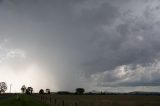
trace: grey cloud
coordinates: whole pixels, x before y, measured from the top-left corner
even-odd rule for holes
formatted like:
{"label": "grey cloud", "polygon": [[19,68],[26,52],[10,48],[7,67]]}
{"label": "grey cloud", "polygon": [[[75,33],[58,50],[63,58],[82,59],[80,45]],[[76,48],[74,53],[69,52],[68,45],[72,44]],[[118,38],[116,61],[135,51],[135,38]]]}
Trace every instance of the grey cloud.
{"label": "grey cloud", "polygon": [[104,25],[112,23],[119,14],[118,12],[118,8],[115,7],[108,3],[104,3],[102,4],[96,8],[86,9],[85,8],[81,10],[81,14],[79,18],[80,20],[78,21],[86,22],[82,24],[89,26],[90,27],[95,27],[99,25]]}
{"label": "grey cloud", "polygon": [[[106,70],[111,70],[118,66],[130,64],[137,65],[137,64],[144,65],[144,66],[149,64],[147,63],[153,62],[156,57],[157,60],[159,53],[159,34],[159,30],[156,29],[160,27],[158,23],[159,22],[153,22],[152,19],[148,19],[148,17],[139,17],[135,16],[130,19],[125,20],[122,18],[126,18],[126,16],[122,16],[124,17],[119,17],[119,19],[124,20],[116,26],[112,26],[112,25],[106,27],[106,33],[102,33],[101,31],[94,40],[92,44],[95,44],[92,52],[90,52],[90,56],[94,56],[90,58],[91,60],[87,62],[84,66],[85,66],[94,72],[98,72]],[[110,31],[110,27],[114,27],[114,29]],[[103,40],[98,40],[101,39]],[[98,46],[97,48],[95,47]]]}
{"label": "grey cloud", "polygon": [[0,0],[0,3],[4,2],[2,1],[4,0]]}
{"label": "grey cloud", "polygon": [[[142,4],[146,8],[145,11],[141,11],[139,16],[135,8],[131,9],[126,6],[132,2],[126,2],[126,0],[99,0],[101,1],[93,0],[68,0],[70,1],[62,0],[56,0],[52,1],[48,0],[44,1],[44,0],[6,0],[0,10],[2,16],[0,19],[0,27],[1,39],[6,37],[11,39],[8,45],[11,48],[18,48],[26,51],[30,60],[35,62],[50,75],[54,75],[54,78],[50,76],[51,82],[56,79],[58,88],[67,89],[72,89],[79,86],[87,86],[83,83],[88,83],[94,76],[99,78],[94,82],[101,86],[111,81],[110,85],[114,85],[120,86],[120,84],[125,85],[152,85],[150,84],[156,85],[156,82],[160,79],[154,79],[149,82],[145,82],[145,80],[122,82],[117,81],[130,77],[134,77],[143,78],[138,76],[138,71],[134,72],[138,68],[135,66],[139,65],[145,68],[148,64],[153,63],[155,59],[159,60],[160,44],[159,30],[160,24],[159,18],[155,15],[160,11],[158,7],[147,8]],[[120,71],[115,71],[116,67],[122,66],[124,65],[129,66],[131,71],[126,76],[118,77],[117,75]],[[144,73],[145,77],[145,78],[149,77]],[[105,76],[101,75],[105,72]],[[159,71],[153,72],[153,74]],[[142,8],[137,6],[137,8]]]}
{"label": "grey cloud", "polygon": [[144,67],[139,65],[138,65],[134,68],[130,68],[133,66],[131,65],[126,65],[118,67],[111,71],[106,71],[102,73],[96,74],[91,77],[95,82],[98,86],[113,86],[111,87],[118,86],[123,86],[121,87],[128,86],[132,86],[130,87],[139,86],[158,86],[160,85],[159,72],[160,71],[159,66],[159,62],[156,61]]}

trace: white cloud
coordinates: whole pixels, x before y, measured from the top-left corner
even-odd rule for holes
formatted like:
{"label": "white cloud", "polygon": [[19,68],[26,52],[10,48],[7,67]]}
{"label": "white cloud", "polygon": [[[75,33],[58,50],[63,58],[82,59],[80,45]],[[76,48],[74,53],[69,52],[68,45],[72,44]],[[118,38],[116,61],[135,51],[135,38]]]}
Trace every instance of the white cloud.
{"label": "white cloud", "polygon": [[26,52],[24,50],[18,49],[8,48],[5,46],[8,41],[9,40],[5,39],[0,43],[0,63],[4,62],[5,61],[12,59],[22,59],[26,58]]}
{"label": "white cloud", "polygon": [[18,49],[12,49],[11,50],[10,49],[6,55],[6,56],[9,60],[9,58],[17,58],[15,57],[20,58],[25,58],[26,57],[26,53],[22,50]]}
{"label": "white cloud", "polygon": [[94,73],[91,77],[92,81],[97,83],[94,83],[100,86],[159,86],[160,84],[160,77],[159,79],[160,73],[160,61],[156,61],[153,63],[148,64],[148,66],[136,65],[137,66],[129,65],[123,65],[115,68],[114,70],[110,71],[106,71],[101,73],[95,74]]}

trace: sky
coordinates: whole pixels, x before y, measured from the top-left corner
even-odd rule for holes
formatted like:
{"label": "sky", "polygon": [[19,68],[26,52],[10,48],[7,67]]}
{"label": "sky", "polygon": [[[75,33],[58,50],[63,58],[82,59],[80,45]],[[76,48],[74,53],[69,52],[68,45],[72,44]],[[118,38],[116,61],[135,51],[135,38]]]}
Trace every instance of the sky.
{"label": "sky", "polygon": [[160,91],[160,29],[160,0],[0,0],[0,78],[0,82],[6,82],[8,86],[7,93],[10,91],[9,86],[12,85],[12,92],[20,92],[21,85],[26,85],[27,87],[32,86],[35,93],[42,89],[50,88],[52,92],[63,90],[64,91],[73,91],[77,88],[82,87],[89,91],[95,90],[98,91],[121,92],[138,91],[151,91],[155,92]]}

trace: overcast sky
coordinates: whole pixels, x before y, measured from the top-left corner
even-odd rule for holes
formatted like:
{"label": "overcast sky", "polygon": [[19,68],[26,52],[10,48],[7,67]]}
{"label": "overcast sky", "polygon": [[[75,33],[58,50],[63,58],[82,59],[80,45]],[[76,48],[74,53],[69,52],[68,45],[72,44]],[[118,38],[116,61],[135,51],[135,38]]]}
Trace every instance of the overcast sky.
{"label": "overcast sky", "polygon": [[31,86],[33,87],[35,92],[42,88],[44,89],[49,88],[53,91],[66,90],[73,91],[78,87],[83,87],[89,91],[93,90],[116,91],[138,91],[142,90],[147,91],[160,91],[160,13],[160,0],[0,0],[0,77],[0,81],[5,81],[8,85],[12,83],[12,92],[19,92],[22,85]]}

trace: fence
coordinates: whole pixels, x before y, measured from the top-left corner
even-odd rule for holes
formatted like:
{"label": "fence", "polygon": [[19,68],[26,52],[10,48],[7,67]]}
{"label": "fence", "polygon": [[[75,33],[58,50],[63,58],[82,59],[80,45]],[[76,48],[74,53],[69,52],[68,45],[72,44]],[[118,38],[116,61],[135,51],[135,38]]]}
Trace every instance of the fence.
{"label": "fence", "polygon": [[37,94],[33,94],[33,97],[41,101],[49,106],[160,106],[160,96],[144,96],[126,95],[107,95],[109,96],[97,95],[64,95],[51,94],[49,95],[45,94],[41,95]]}
{"label": "fence", "polygon": [[71,101],[73,102],[69,101],[65,101],[64,99],[60,98],[54,97],[54,95],[49,95],[45,94],[43,95],[35,94],[33,95],[34,97],[35,98],[50,106],[78,106],[78,102],[76,101]]}

